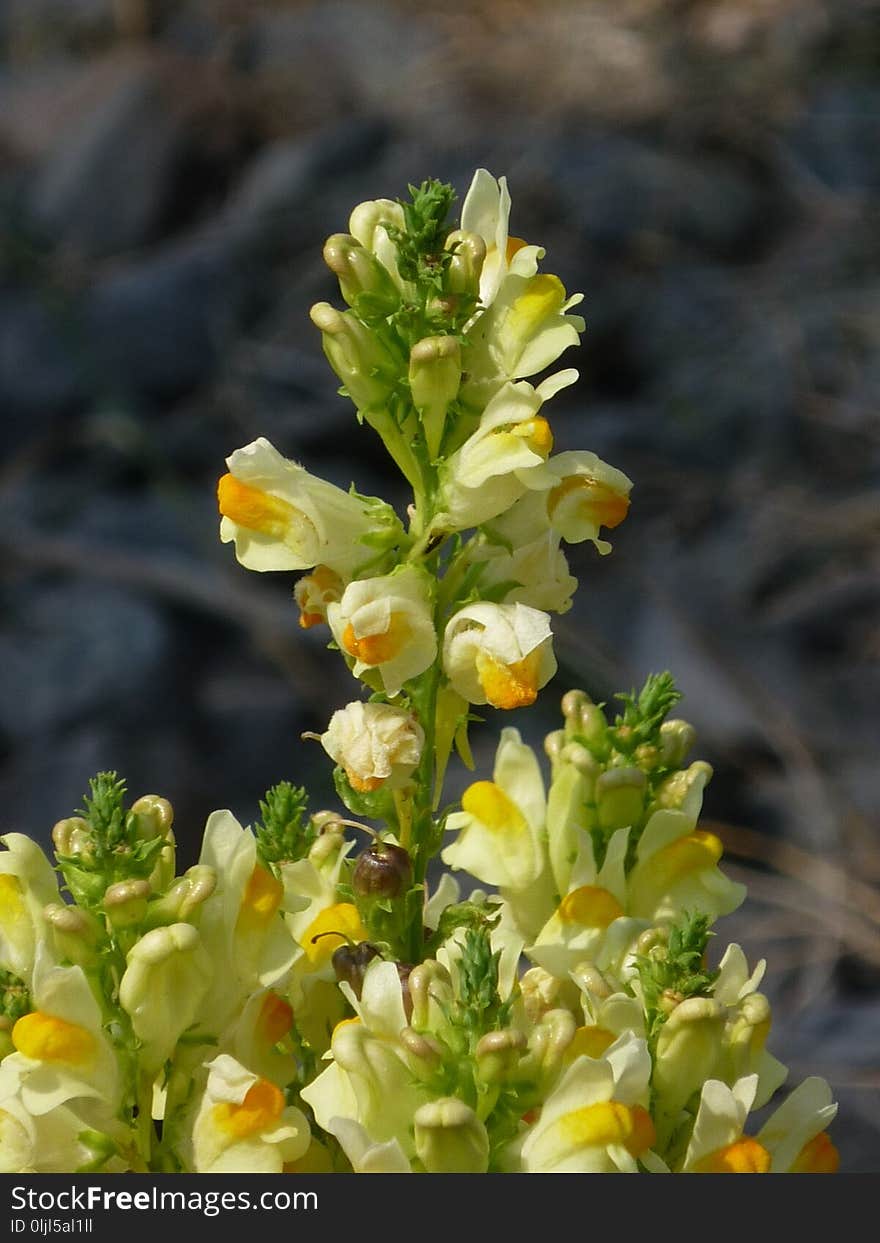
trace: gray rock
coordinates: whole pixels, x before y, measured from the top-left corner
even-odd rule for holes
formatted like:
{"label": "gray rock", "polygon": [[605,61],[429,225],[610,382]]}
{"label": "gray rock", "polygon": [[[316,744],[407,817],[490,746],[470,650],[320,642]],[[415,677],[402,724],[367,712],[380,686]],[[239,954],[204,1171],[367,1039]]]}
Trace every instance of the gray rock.
{"label": "gray rock", "polygon": [[29,200],[34,219],[59,241],[91,255],[113,254],[149,240],[166,200],[169,178],[181,147],[182,115],[172,109],[159,67],[147,58],[118,56],[104,70],[105,88],[76,119],[76,124],[65,127],[58,142],[37,175]]}

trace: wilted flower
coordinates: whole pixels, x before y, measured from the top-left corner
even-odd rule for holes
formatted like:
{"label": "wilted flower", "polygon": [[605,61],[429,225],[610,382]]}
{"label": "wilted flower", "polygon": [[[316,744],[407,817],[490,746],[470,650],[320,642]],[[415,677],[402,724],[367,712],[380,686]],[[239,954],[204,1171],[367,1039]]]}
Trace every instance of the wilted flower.
{"label": "wilted flower", "polygon": [[350,785],[357,791],[370,792],[387,783],[390,789],[406,783],[419,763],[424,743],[424,731],[412,714],[385,703],[355,701],[333,713],[326,732],[321,737],[322,745],[332,759],[344,769]]}

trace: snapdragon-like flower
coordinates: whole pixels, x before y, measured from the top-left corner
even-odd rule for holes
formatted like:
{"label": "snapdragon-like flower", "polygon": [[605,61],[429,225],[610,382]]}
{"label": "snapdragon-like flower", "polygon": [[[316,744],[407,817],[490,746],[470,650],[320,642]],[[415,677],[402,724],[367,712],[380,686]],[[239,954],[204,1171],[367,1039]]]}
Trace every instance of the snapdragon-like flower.
{"label": "snapdragon-like flower", "polygon": [[539,412],[550,391],[524,383],[506,383],[485,407],[478,428],[441,466],[442,524],[452,530],[481,525],[505,511],[529,488],[545,489],[555,478],[542,470],[554,444],[549,422]]}
{"label": "snapdragon-like flower", "polygon": [[6,849],[0,853],[0,967],[30,984],[38,945],[45,941],[47,929],[42,913],[46,906],[60,902],[55,874],[50,863],[36,842],[21,834],[11,833],[0,838]]}
{"label": "snapdragon-like flower", "polygon": [[91,1098],[102,1100],[112,1108],[118,1107],[121,1081],[117,1057],[105,1031],[104,1018],[83,971],[79,966],[53,966],[44,948],[39,947],[33,971],[32,1010],[18,1019],[12,1030],[12,1041],[16,1052],[8,1055],[0,1065],[0,1096],[17,1094],[26,1110],[35,1115],[43,1115],[75,1098]]}
{"label": "snapdragon-like flower", "polygon": [[745,1135],[744,1129],[749,1112],[754,1106],[758,1077],[754,1075],[739,1079],[732,1087],[711,1078],[703,1084],[699,1108],[682,1168],[685,1173],[835,1173],[839,1166],[839,1153],[825,1130],[837,1114],[837,1105],[832,1101],[830,1088],[824,1080],[814,1077],[805,1080],[771,1116],[755,1137]]}
{"label": "snapdragon-like flower", "polygon": [[496,604],[480,602],[460,609],[448,622],[444,635],[443,668],[453,687],[464,699],[473,704],[489,704],[497,708],[510,709],[526,706],[534,702],[538,692],[556,672],[556,662],[552,647],[552,635],[548,615],[522,604]]}
{"label": "snapdragon-like flower", "polygon": [[200,1173],[279,1173],[304,1155],[310,1144],[310,1125],[301,1110],[285,1103],[285,1095],[277,1085],[254,1074],[227,1054],[220,1054],[208,1064],[209,1073],[205,1090],[192,1128],[191,1145],[194,1170]]}
{"label": "snapdragon-like flower", "polygon": [[424,739],[424,733],[416,718],[410,713],[385,703],[355,701],[334,713],[321,740],[323,747],[334,761],[343,768],[350,785],[358,792],[369,792],[387,784],[388,788],[396,788],[406,783],[420,762]]}
{"label": "snapdragon-like flower", "polygon": [[477,234],[487,246],[480,278],[480,303],[484,307],[491,305],[514,256],[527,245],[521,238],[511,237],[508,230],[511,200],[506,177],[497,180],[486,170],[481,168],[476,170],[462,206],[461,230]]}
{"label": "snapdragon-like flower", "polygon": [[118,1173],[143,1167],[136,1154],[134,1135],[115,1115],[113,1110],[97,1100],[80,1099],[71,1104],[56,1105],[49,1111],[37,1115],[24,1106],[19,1093],[0,1097],[0,1174],[93,1172]]}
{"label": "snapdragon-like flower", "polygon": [[188,923],[176,923],[150,931],[137,941],[127,955],[127,966],[119,987],[119,1004],[131,1016],[134,1031],[144,1047],[142,1055],[145,1064],[157,1071],[172,1053],[179,1038],[199,1017],[202,1002],[207,994],[214,974],[212,963],[197,929]]}
{"label": "snapdragon-like flower", "polygon": [[375,669],[380,676],[385,693],[392,697],[399,692],[404,682],[419,675],[433,663],[437,652],[437,639],[431,606],[431,580],[423,570],[413,566],[406,566],[386,576],[358,580],[348,585],[338,604],[331,602],[326,613],[334,637],[342,650],[354,658],[354,675],[360,677],[365,671]]}
{"label": "snapdragon-like flower", "polygon": [[637,1173],[639,1161],[651,1160],[651,1150],[656,1138],[648,1108],[651,1061],[645,1042],[629,1032],[613,1044],[601,1059],[584,1055],[575,1060],[545,1102],[539,1116],[519,1145],[521,1169],[529,1173]]}
{"label": "snapdragon-like flower", "polygon": [[559,537],[551,528],[530,542],[514,547],[512,552],[502,545],[489,542],[476,542],[469,551],[470,561],[483,567],[478,584],[483,592],[506,584],[508,589],[500,603],[520,603],[542,611],[563,614],[571,608],[573,596],[579,581],[571,575],[565,554],[561,550]]}
{"label": "snapdragon-like flower", "polygon": [[218,501],[221,514],[220,535],[222,542],[234,542],[237,559],[247,568],[258,571],[307,569],[320,565],[349,578],[356,569],[375,558],[377,549],[390,547],[401,535],[400,523],[389,506],[376,499],[358,497],[310,474],[301,466],[284,458],[265,438],[259,438],[227,458],[229,470],[218,482]]}

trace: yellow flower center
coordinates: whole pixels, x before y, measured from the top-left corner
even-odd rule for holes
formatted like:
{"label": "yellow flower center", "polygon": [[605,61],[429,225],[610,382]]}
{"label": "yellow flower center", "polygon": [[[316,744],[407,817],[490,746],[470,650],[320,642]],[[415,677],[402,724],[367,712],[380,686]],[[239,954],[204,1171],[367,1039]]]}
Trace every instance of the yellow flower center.
{"label": "yellow flower center", "polygon": [[522,339],[527,339],[535,334],[545,320],[560,311],[566,299],[565,289],[558,277],[551,274],[539,274],[530,280],[525,290],[514,302],[508,317],[507,324],[514,335]]}
{"label": "yellow flower center", "polygon": [[215,1124],[233,1140],[244,1139],[267,1129],[277,1122],[283,1111],[285,1102],[283,1093],[276,1085],[265,1079],[259,1079],[251,1086],[241,1104],[225,1101],[215,1104],[213,1112]]}
{"label": "yellow flower center", "polygon": [[541,660],[541,651],[539,646],[522,659],[508,664],[501,663],[485,651],[478,651],[476,658],[476,669],[479,682],[489,704],[496,708],[508,710],[531,705],[537,697]]}
{"label": "yellow flower center", "polygon": [[343,589],[343,583],[341,577],[326,566],[319,564],[310,575],[305,576],[298,581],[294,589],[295,599],[301,610],[299,623],[302,628],[308,628],[326,621],[326,607],[329,602],[340,600]]}
{"label": "yellow flower center", "polygon": [[0,923],[9,926],[18,923],[26,917],[26,908],[23,899],[22,889],[17,877],[7,873],[0,873]]}
{"label": "yellow flower center", "polygon": [[478,781],[470,786],[464,793],[461,801],[462,809],[477,820],[491,832],[502,834],[520,834],[528,830],[527,822],[518,808],[498,785],[490,781]]}
{"label": "yellow flower center", "polygon": [[506,250],[506,257],[508,264],[513,259],[514,255],[529,244],[523,239],[509,234],[507,241]]}
{"label": "yellow flower center", "polygon": [[349,783],[355,791],[362,793],[367,793],[372,792],[381,787],[386,778],[375,776],[362,776],[346,766],[345,770]]}
{"label": "yellow flower center", "polygon": [[258,1034],[267,1045],[274,1046],[290,1031],[293,1020],[293,1011],[290,1005],[274,992],[268,992],[264,997],[256,1025]]}
{"label": "yellow flower center", "polygon": [[35,1011],[20,1018],[13,1027],[12,1040],[15,1047],[20,1053],[34,1060],[75,1065],[81,1065],[92,1060],[96,1050],[96,1041],[94,1036],[84,1028],[53,1015]]}
{"label": "yellow flower center", "polygon": [[692,833],[677,839],[669,844],[648,860],[647,866],[662,878],[662,882],[667,885],[691,873],[707,869],[717,864],[723,853],[723,847],[719,838],[713,834],[702,830],[697,830]]}
{"label": "yellow flower center", "polygon": [[806,1173],[827,1174],[839,1172],[840,1156],[838,1151],[827,1132],[822,1132],[817,1135],[802,1148],[791,1168],[791,1173]]}
{"label": "yellow flower center", "polygon": [[258,863],[254,868],[246,886],[236,926],[236,931],[263,929],[276,914],[283,897],[283,885],[269,872]]}
{"label": "yellow flower center", "polygon": [[630,504],[629,498],[590,476],[582,475],[572,475],[563,479],[548,495],[547,509],[551,522],[558,512],[589,523],[598,527],[603,526],[613,530],[626,518]]}
{"label": "yellow flower center", "polygon": [[558,909],[558,916],[563,923],[577,924],[588,928],[606,928],[616,919],[624,915],[624,910],[614,896],[605,888],[594,886],[582,886],[569,893],[562,901]]}
{"label": "yellow flower center", "polygon": [[580,1026],[576,1031],[575,1035],[565,1054],[565,1059],[570,1062],[583,1055],[599,1059],[616,1039],[615,1034],[599,1026]]}
{"label": "yellow flower center", "polygon": [[513,435],[524,440],[531,450],[546,460],[552,450],[554,441],[551,429],[547,420],[541,416],[536,416],[516,424],[511,430]]}
{"label": "yellow flower center", "polygon": [[245,529],[252,530],[279,540],[284,540],[291,530],[306,524],[315,539],[314,526],[304,513],[288,502],[243,482],[227,472],[218,482],[218,502],[220,513]]}
{"label": "yellow flower center", "polygon": [[365,664],[371,666],[378,666],[391,660],[397,656],[412,634],[409,620],[405,614],[392,612],[390,616],[388,628],[384,632],[357,637],[352,622],[347,625],[342,638],[343,646],[348,653]]}
{"label": "yellow flower center", "polygon": [[367,933],[362,924],[356,907],[350,903],[336,903],[322,910],[299,939],[312,966],[319,967],[325,964],[339,946],[348,942],[360,942],[368,939]]}
{"label": "yellow flower center", "polygon": [[742,1173],[753,1174],[769,1172],[771,1161],[770,1153],[756,1139],[744,1137],[739,1140],[715,1151],[700,1159],[693,1168],[695,1173]]}
{"label": "yellow flower center", "polygon": [[605,1147],[612,1144],[623,1146],[634,1158],[651,1148],[656,1139],[655,1128],[647,1111],[641,1106],[628,1106],[618,1101],[608,1101],[586,1106],[565,1115],[557,1123],[564,1138],[572,1147]]}

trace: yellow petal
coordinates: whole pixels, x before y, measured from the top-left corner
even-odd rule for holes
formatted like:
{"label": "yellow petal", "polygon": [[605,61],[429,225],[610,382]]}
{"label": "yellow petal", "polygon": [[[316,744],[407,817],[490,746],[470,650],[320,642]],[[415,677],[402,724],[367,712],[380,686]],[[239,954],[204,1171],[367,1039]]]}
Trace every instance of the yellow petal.
{"label": "yellow petal", "polygon": [[293,1021],[293,1011],[291,1006],[277,994],[270,991],[264,997],[256,1025],[257,1031],[260,1037],[267,1045],[274,1046],[290,1031]]}
{"label": "yellow petal", "polygon": [[321,911],[301,937],[300,942],[311,964],[316,967],[321,966],[331,958],[334,951],[342,944],[367,940],[367,933],[362,924],[356,907],[350,903],[336,903]]}
{"label": "yellow petal", "polygon": [[347,625],[343,635],[342,645],[349,654],[369,666],[378,666],[391,660],[398,655],[401,649],[410,638],[412,633],[408,618],[405,614],[391,612],[388,628],[384,632],[357,637],[352,622]]}
{"label": "yellow petal", "polygon": [[259,1079],[253,1084],[240,1104],[223,1101],[214,1106],[213,1114],[216,1125],[230,1137],[238,1141],[270,1128],[280,1117],[285,1105],[284,1094],[276,1085],[264,1079]]}
{"label": "yellow petal", "polygon": [[537,697],[541,658],[540,646],[520,660],[507,665],[498,661],[485,651],[478,651],[476,658],[476,667],[479,682],[489,704],[496,708],[508,710],[531,705]]}
{"label": "yellow petal", "polygon": [[79,1065],[91,1061],[96,1051],[95,1037],[86,1029],[55,1016],[36,1011],[19,1019],[12,1030],[12,1041],[18,1051],[27,1057],[41,1061]]}
{"label": "yellow petal", "polygon": [[236,926],[237,930],[264,927],[277,912],[283,897],[283,885],[269,872],[258,864],[254,868],[246,886]]}
{"label": "yellow petal", "polygon": [[624,915],[624,911],[615,897],[605,888],[594,886],[583,886],[574,890],[563,899],[558,909],[559,918],[564,923],[575,923],[585,927],[596,928],[606,928],[616,919]]}
{"label": "yellow petal", "polygon": [[590,1025],[580,1027],[576,1030],[574,1038],[565,1053],[565,1062],[570,1062],[583,1055],[599,1059],[615,1040],[616,1036],[612,1032],[602,1027]]}
{"label": "yellow petal", "polygon": [[623,1146],[634,1158],[652,1147],[656,1137],[654,1127],[649,1113],[641,1106],[630,1107],[616,1100],[592,1104],[562,1116],[556,1123],[565,1142],[572,1147],[605,1147],[612,1144]]}
{"label": "yellow petal", "polygon": [[282,541],[293,528],[306,523],[314,533],[313,525],[303,513],[288,502],[242,482],[228,472],[218,481],[218,503],[221,514],[245,529],[252,530]]}
{"label": "yellow petal", "polygon": [[524,817],[517,807],[500,787],[491,781],[479,781],[471,785],[462,796],[462,809],[477,820],[490,831],[501,834],[511,833],[518,835],[527,831],[528,826]]}
{"label": "yellow petal", "polygon": [[626,518],[630,505],[629,497],[588,475],[572,475],[565,478],[549,492],[547,506],[548,514],[552,521],[559,506],[565,506],[567,517],[579,519],[592,525],[614,529]]}
{"label": "yellow petal", "polygon": [[693,1172],[700,1173],[766,1173],[770,1171],[771,1159],[770,1153],[756,1139],[744,1137],[739,1140],[705,1156],[696,1163]]}
{"label": "yellow petal", "polygon": [[839,1172],[840,1156],[838,1151],[827,1132],[823,1131],[817,1135],[802,1148],[791,1168],[791,1173],[811,1173],[822,1174]]}

